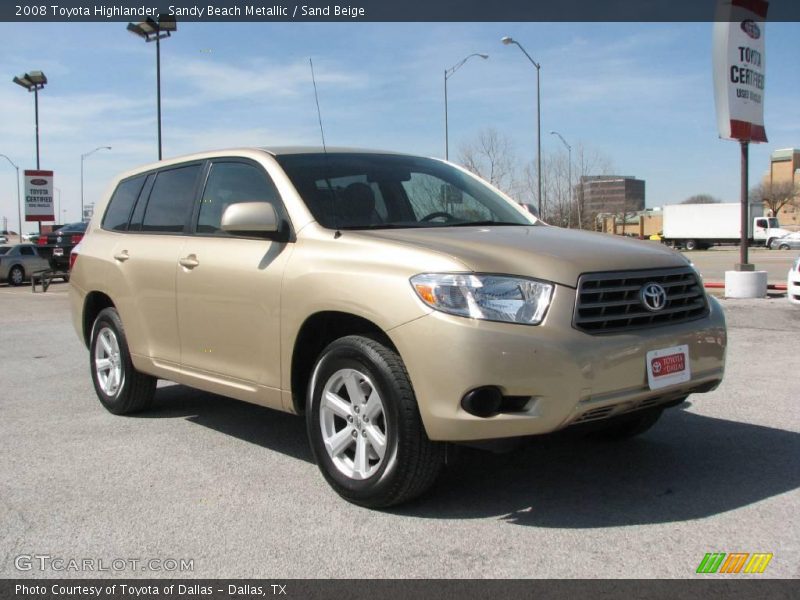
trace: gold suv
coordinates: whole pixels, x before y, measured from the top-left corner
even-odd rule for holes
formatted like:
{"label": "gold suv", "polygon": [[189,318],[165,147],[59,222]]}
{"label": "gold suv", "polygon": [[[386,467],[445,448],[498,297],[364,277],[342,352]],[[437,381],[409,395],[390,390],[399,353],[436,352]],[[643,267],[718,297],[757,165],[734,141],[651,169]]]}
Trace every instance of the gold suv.
{"label": "gold suv", "polygon": [[102,404],[114,414],[126,414],[149,407],[159,378],[280,410],[305,415],[311,447],[324,478],[349,502],[380,508],[409,500],[429,488],[443,468],[446,442],[470,442],[545,433],[593,421],[596,434],[625,438],[650,428],[665,408],[679,404],[690,394],[714,389],[723,377],[726,336],[724,316],[717,302],[705,294],[699,275],[681,255],[662,246],[545,225],[493,187],[459,167],[440,160],[382,152],[304,148],[251,148],[197,154],[153,164],[124,174],[114,181],[71,260],[71,304],[75,328],[89,349],[93,384]]}

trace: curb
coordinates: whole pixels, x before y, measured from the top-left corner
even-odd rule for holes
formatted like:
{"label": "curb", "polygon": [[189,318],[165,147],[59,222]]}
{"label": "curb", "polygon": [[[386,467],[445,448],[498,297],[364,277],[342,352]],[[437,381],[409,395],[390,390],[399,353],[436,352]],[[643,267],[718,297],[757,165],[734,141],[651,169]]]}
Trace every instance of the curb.
{"label": "curb", "polygon": [[[725,284],[721,282],[704,282],[704,287],[708,289],[725,289]],[[776,284],[768,284],[767,288],[771,290],[782,291],[787,291],[787,284],[782,283]]]}

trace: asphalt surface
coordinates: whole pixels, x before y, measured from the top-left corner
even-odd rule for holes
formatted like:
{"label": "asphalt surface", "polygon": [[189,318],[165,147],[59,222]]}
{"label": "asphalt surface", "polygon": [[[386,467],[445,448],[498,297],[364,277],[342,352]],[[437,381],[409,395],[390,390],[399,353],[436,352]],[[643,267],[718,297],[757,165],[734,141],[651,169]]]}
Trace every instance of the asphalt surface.
{"label": "asphalt surface", "polygon": [[[115,417],[102,409],[91,386],[87,353],[69,324],[66,284],[54,283],[49,292],[32,294],[29,287],[0,289],[0,577],[158,576],[307,578],[318,577],[563,577],[692,578],[705,552],[770,552],[775,555],[763,577],[800,577],[800,412],[798,394],[800,311],[784,299],[724,301],[730,329],[729,365],[723,386],[668,412],[654,429],[639,439],[619,444],[605,444],[563,435],[534,440],[524,449],[502,455],[466,450],[427,497],[409,506],[383,513],[348,505],[330,490],[312,462],[302,419],[173,385],[160,388],[153,410],[135,417]],[[192,572],[115,571],[99,573],[14,568],[19,555],[101,560],[107,566],[117,559],[192,559]]]}
{"label": "asphalt surface", "polygon": [[[725,282],[725,271],[734,270],[735,264],[739,262],[739,247],[715,247],[705,251],[684,252],[685,256],[691,260],[707,282]],[[769,283],[781,283],[786,284],[787,273],[793,262],[800,253],[798,250],[769,250],[761,248],[749,248],[749,262],[755,265],[756,270],[766,270]]]}

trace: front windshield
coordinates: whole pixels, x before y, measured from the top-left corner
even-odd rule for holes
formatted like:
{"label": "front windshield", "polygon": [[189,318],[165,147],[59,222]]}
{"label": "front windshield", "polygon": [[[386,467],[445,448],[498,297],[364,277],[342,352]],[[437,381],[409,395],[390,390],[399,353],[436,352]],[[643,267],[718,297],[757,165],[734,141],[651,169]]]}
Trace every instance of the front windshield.
{"label": "front windshield", "polygon": [[11,248],[12,247],[7,246],[3,246],[1,247],[0,248],[0,255],[4,255],[4,254],[8,253]]}
{"label": "front windshield", "polygon": [[432,159],[400,155],[337,152],[281,155],[276,157],[316,220],[325,227],[333,229],[367,229],[429,227],[447,227],[490,224],[499,225],[534,225],[535,218],[519,211],[509,202],[486,185],[446,163]]}
{"label": "front windshield", "polygon": [[771,228],[778,228],[780,227],[778,218],[768,218],[768,227]]}

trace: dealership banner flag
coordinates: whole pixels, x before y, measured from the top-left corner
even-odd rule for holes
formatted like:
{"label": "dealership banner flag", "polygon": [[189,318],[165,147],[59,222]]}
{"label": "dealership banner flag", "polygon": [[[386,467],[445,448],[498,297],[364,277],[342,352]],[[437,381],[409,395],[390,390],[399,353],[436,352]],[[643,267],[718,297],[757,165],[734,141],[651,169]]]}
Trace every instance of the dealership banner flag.
{"label": "dealership banner flag", "polygon": [[54,214],[53,175],[53,171],[43,170],[24,170],[25,208],[25,221],[55,221]]}
{"label": "dealership banner flag", "polygon": [[765,82],[765,21],[769,2],[762,0],[720,0],[713,32],[713,54],[714,86],[719,134],[721,138],[752,142],[767,142],[763,114]]}

